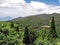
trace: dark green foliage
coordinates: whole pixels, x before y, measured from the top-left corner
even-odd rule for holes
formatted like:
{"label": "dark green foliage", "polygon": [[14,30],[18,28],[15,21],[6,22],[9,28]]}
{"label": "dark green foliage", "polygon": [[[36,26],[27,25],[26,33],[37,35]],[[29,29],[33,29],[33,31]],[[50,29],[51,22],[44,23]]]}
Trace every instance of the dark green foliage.
{"label": "dark green foliage", "polygon": [[6,44],[6,42],[0,42],[0,45],[2,45]]}
{"label": "dark green foliage", "polygon": [[14,28],[14,24],[15,23],[11,22],[11,28]]}
{"label": "dark green foliage", "polygon": [[57,34],[56,30],[55,25],[54,17],[52,17],[51,24],[51,28],[50,33],[52,37],[53,38],[59,37],[57,35]]}
{"label": "dark green foliage", "polygon": [[1,28],[0,29],[1,34],[3,32]]}
{"label": "dark green foliage", "polygon": [[8,30],[8,29],[4,29],[4,32],[3,32],[6,37],[9,33]]}
{"label": "dark green foliage", "polygon": [[40,41],[39,45],[43,45],[42,41],[41,43]]}
{"label": "dark green foliage", "polygon": [[30,31],[30,44],[34,45],[32,44],[34,44],[34,42],[38,36],[36,32],[32,31],[34,32]]}
{"label": "dark green foliage", "polygon": [[23,42],[25,45],[29,45],[30,43],[29,35],[29,31],[28,27],[25,27],[24,35]]}
{"label": "dark green foliage", "polygon": [[19,26],[16,26],[15,29],[18,33],[19,31]]}

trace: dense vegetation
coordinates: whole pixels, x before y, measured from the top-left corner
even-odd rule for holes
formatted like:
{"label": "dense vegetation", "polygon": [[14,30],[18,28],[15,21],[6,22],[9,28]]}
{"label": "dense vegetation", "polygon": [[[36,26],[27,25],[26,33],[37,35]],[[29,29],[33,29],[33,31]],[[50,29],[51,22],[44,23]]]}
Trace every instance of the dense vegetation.
{"label": "dense vegetation", "polygon": [[[60,21],[59,23],[60,18],[58,21],[56,17],[52,17],[49,19],[42,19],[37,17],[31,16],[32,17],[27,17],[23,18],[18,21],[14,21],[10,22],[12,21],[8,22],[0,22],[0,45],[25,45],[23,44],[28,45],[30,44],[31,45],[60,45]],[[55,19],[55,20],[54,21],[54,19]],[[56,23],[56,21],[57,21],[57,22]]]}
{"label": "dense vegetation", "polygon": [[21,17],[11,20],[12,21],[20,24],[18,25],[22,28],[26,26],[27,25],[29,25],[29,27],[37,30],[40,30],[42,26],[50,25],[51,17],[54,16],[55,20],[56,29],[59,30],[60,26],[60,14],[54,14],[56,13],[52,14],[42,14],[36,15],[25,17]]}

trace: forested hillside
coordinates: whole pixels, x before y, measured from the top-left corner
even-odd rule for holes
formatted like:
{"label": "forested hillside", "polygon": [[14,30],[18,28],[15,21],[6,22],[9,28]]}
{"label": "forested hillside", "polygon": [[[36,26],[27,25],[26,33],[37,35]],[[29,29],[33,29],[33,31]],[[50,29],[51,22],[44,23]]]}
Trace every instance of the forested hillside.
{"label": "forested hillside", "polygon": [[26,17],[22,17],[11,20],[12,21],[20,24],[19,25],[19,26],[24,27],[27,25],[30,25],[28,26],[34,29],[38,29],[36,30],[42,29],[39,27],[45,26],[49,26],[51,21],[51,17],[54,16],[55,20],[56,27],[60,28],[60,14],[54,13],[52,14],[42,14],[30,16]]}
{"label": "forested hillside", "polygon": [[48,14],[50,15],[46,14],[41,14],[43,15],[36,15],[32,16],[24,17],[17,18],[9,21],[4,21],[6,22],[2,21],[4,22],[0,22],[0,45],[25,45],[23,44],[28,45],[60,45],[60,14]]}

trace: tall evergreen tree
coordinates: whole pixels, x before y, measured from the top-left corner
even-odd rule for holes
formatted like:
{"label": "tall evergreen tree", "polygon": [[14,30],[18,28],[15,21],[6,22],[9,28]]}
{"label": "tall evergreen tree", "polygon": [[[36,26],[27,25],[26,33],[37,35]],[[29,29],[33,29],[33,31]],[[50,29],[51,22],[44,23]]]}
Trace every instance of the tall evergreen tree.
{"label": "tall evergreen tree", "polygon": [[25,45],[29,45],[30,43],[29,35],[28,28],[29,27],[25,27],[24,35],[23,42]]}
{"label": "tall evergreen tree", "polygon": [[53,15],[51,22],[51,28],[50,33],[52,37],[52,38],[56,38],[57,36],[55,25],[54,17]]}

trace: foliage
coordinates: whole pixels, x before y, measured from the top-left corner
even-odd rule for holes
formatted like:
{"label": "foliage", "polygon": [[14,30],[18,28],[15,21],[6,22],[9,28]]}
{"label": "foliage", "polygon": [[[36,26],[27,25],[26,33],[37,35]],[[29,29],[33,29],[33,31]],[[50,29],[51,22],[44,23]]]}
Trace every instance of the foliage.
{"label": "foliage", "polygon": [[58,37],[56,31],[55,24],[54,17],[52,17],[51,26],[51,28],[50,33],[54,36],[51,38],[55,38]]}
{"label": "foliage", "polygon": [[30,43],[29,34],[28,27],[25,27],[24,35],[23,42],[24,44],[29,45]]}
{"label": "foliage", "polygon": [[[60,22],[56,22],[57,21],[55,16],[55,21],[53,16],[50,24],[50,20],[44,20],[44,19],[41,19],[37,17],[32,16],[32,17],[24,18],[19,21],[16,21],[16,22],[0,22],[0,45],[24,45],[24,44],[27,44],[27,43],[31,45],[60,45]],[[52,35],[52,36],[54,40],[53,41],[49,41],[52,40],[51,36],[50,35]],[[58,35],[58,37],[56,37],[56,39],[54,39],[56,35],[57,36]],[[23,44],[23,40],[25,40]],[[28,40],[26,40],[26,37]],[[26,25],[27,27],[25,27]],[[51,25],[50,25],[51,24]],[[28,25],[28,26],[27,25]],[[28,37],[28,38],[27,37]],[[28,43],[29,42],[29,43]]]}

